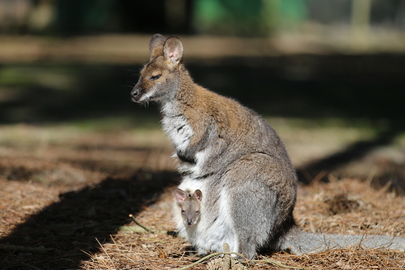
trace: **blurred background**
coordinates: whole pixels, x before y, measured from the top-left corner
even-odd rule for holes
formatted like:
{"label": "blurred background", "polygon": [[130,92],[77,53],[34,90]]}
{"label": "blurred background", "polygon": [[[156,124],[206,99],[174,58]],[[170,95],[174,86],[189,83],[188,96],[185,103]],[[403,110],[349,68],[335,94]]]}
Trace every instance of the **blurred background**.
{"label": "blurred background", "polygon": [[[161,129],[159,111],[153,103],[145,107],[131,102],[130,92],[138,79],[140,69],[149,59],[148,45],[152,34],[178,35],[184,44],[184,61],[195,82],[216,92],[233,98],[261,114],[279,134],[285,144],[302,183],[315,183],[298,187],[298,201],[310,197],[297,212],[299,224],[314,231],[323,226],[320,231],[373,233],[375,228],[391,235],[401,235],[401,220],[404,210],[394,203],[392,194],[384,192],[390,188],[405,195],[405,0],[72,0],[0,0],[0,261],[3,268],[12,269],[128,269],[141,263],[148,269],[161,269],[162,265],[173,266],[185,258],[180,240],[167,235],[124,232],[125,226],[135,224],[128,216],[129,212],[148,228],[171,230],[175,227],[170,221],[172,190],[180,182],[172,156],[173,148]],[[324,215],[320,208],[335,201],[348,216]],[[370,199],[361,200],[361,187],[384,187],[376,192],[364,191]],[[322,180],[329,181],[328,187],[316,184]],[[360,188],[352,188],[356,181],[362,182]],[[159,260],[159,266],[153,266],[155,258]],[[380,207],[392,204],[391,210]]]}
{"label": "blurred background", "polygon": [[[159,129],[159,116],[157,108],[145,108],[132,103],[129,96],[130,91],[137,81],[139,71],[148,58],[148,43],[152,34],[179,35],[185,47],[185,63],[196,82],[220,94],[233,97],[266,117],[283,138],[303,182],[347,176],[355,176],[381,184],[389,183],[404,189],[405,169],[404,103],[405,98],[405,1],[399,0],[193,0],[139,1],[121,0],[0,0],[0,157],[12,158],[12,149],[32,151],[43,145],[55,145],[85,135],[91,138],[112,133],[120,135],[115,139],[125,141],[121,134],[132,135],[126,146],[139,145],[156,149],[167,149],[170,145]],[[100,137],[99,146],[112,142]],[[9,174],[3,172],[3,176],[10,178]]]}

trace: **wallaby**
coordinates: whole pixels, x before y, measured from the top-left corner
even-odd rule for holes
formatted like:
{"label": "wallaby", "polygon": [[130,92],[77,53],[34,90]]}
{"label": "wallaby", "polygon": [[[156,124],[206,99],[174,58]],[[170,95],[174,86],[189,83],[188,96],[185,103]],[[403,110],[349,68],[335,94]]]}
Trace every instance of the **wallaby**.
{"label": "wallaby", "polygon": [[265,120],[254,112],[235,101],[212,92],[194,83],[183,63],[183,45],[179,38],[173,36],[166,39],[159,33],[151,38],[149,46],[150,52],[149,62],[142,69],[137,83],[131,92],[132,101],[139,103],[156,102],[160,107],[162,115],[162,126],[173,144],[180,162],[178,169],[182,177],[181,186],[190,190],[200,189],[204,194],[202,202],[203,211],[191,243],[199,250],[222,251],[224,243],[228,243],[231,251],[240,253],[249,258],[253,258],[260,249],[287,250],[298,254],[323,250],[336,246],[343,247],[359,243],[371,247],[386,247],[405,249],[405,238],[394,238],[383,236],[371,237],[313,234],[301,231],[294,222],[293,213],[296,200],[297,177],[281,139]]}
{"label": "wallaby", "polygon": [[207,251],[199,247],[195,242],[198,237],[198,228],[201,216],[202,206],[202,191],[198,189],[192,192],[188,189],[184,190],[177,188],[173,191],[175,199],[175,203],[173,209],[173,215],[179,235],[187,239],[197,250],[199,255],[207,254]]}
{"label": "wallaby", "polygon": [[173,192],[177,203],[175,205],[175,213],[181,213],[180,219],[177,219],[178,215],[174,215],[178,224],[183,222],[186,227],[191,227],[197,224],[199,220],[200,216],[201,203],[202,197],[202,192],[198,189],[193,192],[188,191],[184,191],[180,188],[176,188]]}

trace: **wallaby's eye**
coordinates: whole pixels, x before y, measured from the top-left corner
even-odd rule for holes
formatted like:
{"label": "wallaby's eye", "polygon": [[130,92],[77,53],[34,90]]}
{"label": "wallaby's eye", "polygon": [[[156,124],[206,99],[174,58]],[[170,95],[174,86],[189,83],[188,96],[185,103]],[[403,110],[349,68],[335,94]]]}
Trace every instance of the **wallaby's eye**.
{"label": "wallaby's eye", "polygon": [[185,210],[181,210],[182,213],[185,213]]}
{"label": "wallaby's eye", "polygon": [[160,75],[155,75],[153,76],[152,76],[148,79],[152,81],[153,81],[158,79],[162,76]]}
{"label": "wallaby's eye", "polygon": [[194,212],[197,214],[198,214],[201,212],[199,211]]}

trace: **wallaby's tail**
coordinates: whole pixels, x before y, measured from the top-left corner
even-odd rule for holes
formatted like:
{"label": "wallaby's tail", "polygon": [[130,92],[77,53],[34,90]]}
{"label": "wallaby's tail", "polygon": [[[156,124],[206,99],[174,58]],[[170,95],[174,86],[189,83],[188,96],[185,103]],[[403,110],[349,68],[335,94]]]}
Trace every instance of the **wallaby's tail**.
{"label": "wallaby's tail", "polygon": [[293,227],[279,242],[279,246],[281,250],[287,250],[295,254],[312,253],[319,252],[335,248],[345,248],[357,245],[364,248],[384,248],[405,251],[405,237],[397,237],[373,235],[350,235],[328,234],[317,234],[305,232],[301,230],[297,227]]}

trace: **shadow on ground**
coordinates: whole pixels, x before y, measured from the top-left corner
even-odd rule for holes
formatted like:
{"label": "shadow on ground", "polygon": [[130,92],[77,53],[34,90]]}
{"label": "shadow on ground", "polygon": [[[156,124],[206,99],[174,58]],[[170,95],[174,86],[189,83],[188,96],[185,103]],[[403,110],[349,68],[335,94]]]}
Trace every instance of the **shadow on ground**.
{"label": "shadow on ground", "polygon": [[[339,169],[344,166],[350,163],[363,158],[377,148],[387,146],[393,143],[398,136],[404,133],[404,128],[403,123],[392,121],[389,127],[385,130],[381,132],[375,137],[369,140],[361,140],[351,144],[344,149],[324,158],[320,160],[309,163],[297,168],[298,177],[301,182],[308,184],[314,181],[327,181],[328,174]],[[390,182],[391,189],[396,190],[402,193],[405,191],[405,174],[399,170],[397,172],[385,173],[382,175],[377,176],[372,184],[380,187]]]}
{"label": "shadow on ground", "polygon": [[[100,252],[100,243],[111,242],[110,236],[115,234],[121,226],[130,223],[129,213],[135,215],[140,212],[142,208],[156,202],[165,187],[176,184],[178,180],[177,174],[170,172],[161,172],[159,173],[141,171],[129,179],[120,179],[108,178],[95,186],[76,191],[60,194],[60,201],[49,206],[31,217],[24,223],[16,227],[10,235],[0,240],[0,246],[7,245],[9,252],[0,252],[0,261],[3,269],[78,269],[83,260],[89,260],[91,255]],[[28,247],[33,250],[11,250],[13,245],[21,247]]]}

